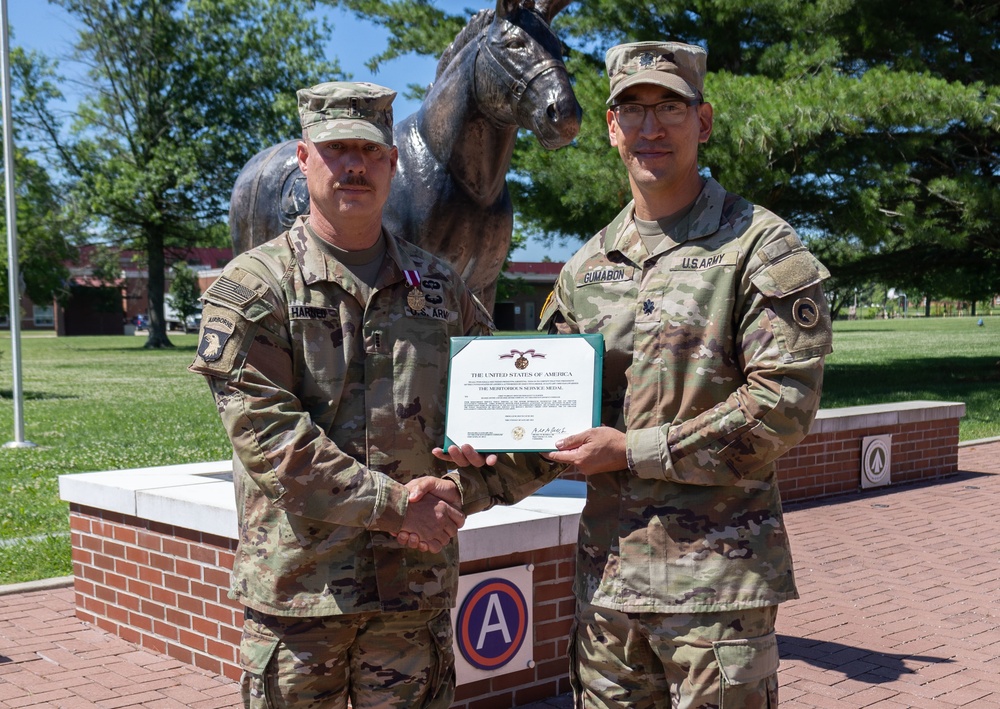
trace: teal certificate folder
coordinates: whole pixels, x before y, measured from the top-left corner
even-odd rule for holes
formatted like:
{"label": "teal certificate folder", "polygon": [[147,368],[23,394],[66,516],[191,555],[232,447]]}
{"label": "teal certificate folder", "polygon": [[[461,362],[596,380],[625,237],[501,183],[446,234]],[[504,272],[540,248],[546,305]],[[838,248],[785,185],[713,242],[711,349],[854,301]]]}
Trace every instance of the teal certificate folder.
{"label": "teal certificate folder", "polygon": [[481,452],[529,451],[540,452],[555,450],[555,440],[599,425],[604,347],[603,335],[597,334],[578,335],[540,335],[451,338],[444,447],[468,443]]}

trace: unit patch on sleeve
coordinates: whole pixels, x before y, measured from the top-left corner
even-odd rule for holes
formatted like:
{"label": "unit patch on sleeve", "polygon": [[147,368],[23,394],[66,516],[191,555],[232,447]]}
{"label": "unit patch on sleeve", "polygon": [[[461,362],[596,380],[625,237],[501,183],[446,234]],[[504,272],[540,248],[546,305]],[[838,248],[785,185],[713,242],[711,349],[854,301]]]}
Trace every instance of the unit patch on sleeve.
{"label": "unit patch on sleeve", "polygon": [[818,324],[820,319],[819,308],[814,300],[808,297],[800,297],[794,303],[792,309],[792,315],[795,322],[800,326],[806,329],[814,328]]}
{"label": "unit patch on sleeve", "polygon": [[212,308],[207,310],[202,323],[201,338],[198,350],[198,356],[206,362],[215,362],[221,358],[225,347],[235,329],[235,322],[225,315],[219,313],[219,309]]}

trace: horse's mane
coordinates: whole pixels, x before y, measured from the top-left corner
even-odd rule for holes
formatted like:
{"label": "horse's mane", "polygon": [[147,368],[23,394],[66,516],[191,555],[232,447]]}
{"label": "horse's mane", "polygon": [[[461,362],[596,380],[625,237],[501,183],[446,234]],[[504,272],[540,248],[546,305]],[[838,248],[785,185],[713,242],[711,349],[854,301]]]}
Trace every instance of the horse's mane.
{"label": "horse's mane", "polygon": [[483,9],[472,16],[468,22],[442,54],[437,66],[435,81],[439,77],[462,48],[478,35],[481,30],[493,21],[495,13],[495,9]]}

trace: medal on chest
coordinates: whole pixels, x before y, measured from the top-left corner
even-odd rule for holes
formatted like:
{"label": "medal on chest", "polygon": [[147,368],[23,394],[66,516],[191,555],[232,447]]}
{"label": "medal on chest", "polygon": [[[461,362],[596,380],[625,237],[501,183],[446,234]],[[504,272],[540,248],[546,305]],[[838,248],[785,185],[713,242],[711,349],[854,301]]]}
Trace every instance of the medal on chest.
{"label": "medal on chest", "polygon": [[404,277],[410,289],[406,297],[407,304],[412,310],[417,311],[423,310],[426,304],[426,297],[420,286],[420,274],[415,270],[403,270]]}

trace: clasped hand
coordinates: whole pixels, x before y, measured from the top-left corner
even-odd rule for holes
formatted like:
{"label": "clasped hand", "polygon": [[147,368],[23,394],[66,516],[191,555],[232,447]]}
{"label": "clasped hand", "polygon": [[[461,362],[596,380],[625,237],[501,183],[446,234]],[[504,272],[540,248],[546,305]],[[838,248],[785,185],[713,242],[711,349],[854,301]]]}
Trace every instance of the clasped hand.
{"label": "clasped hand", "polygon": [[[396,536],[401,545],[422,551],[439,552],[457,533],[464,524],[466,516],[461,512],[462,500],[457,486],[451,481],[428,476],[415,479],[405,485],[410,490],[407,513],[402,529]],[[433,449],[432,453],[437,457],[458,467],[492,465],[496,464],[497,456],[492,454],[484,456],[475,451],[469,444],[459,447],[452,444],[447,452],[440,448]]]}
{"label": "clasped hand", "polygon": [[465,522],[465,516],[461,509],[461,496],[455,484],[448,480],[428,476],[415,479],[406,484],[409,491],[407,511],[400,531],[396,536],[400,544],[415,549],[437,553],[452,540]]}

